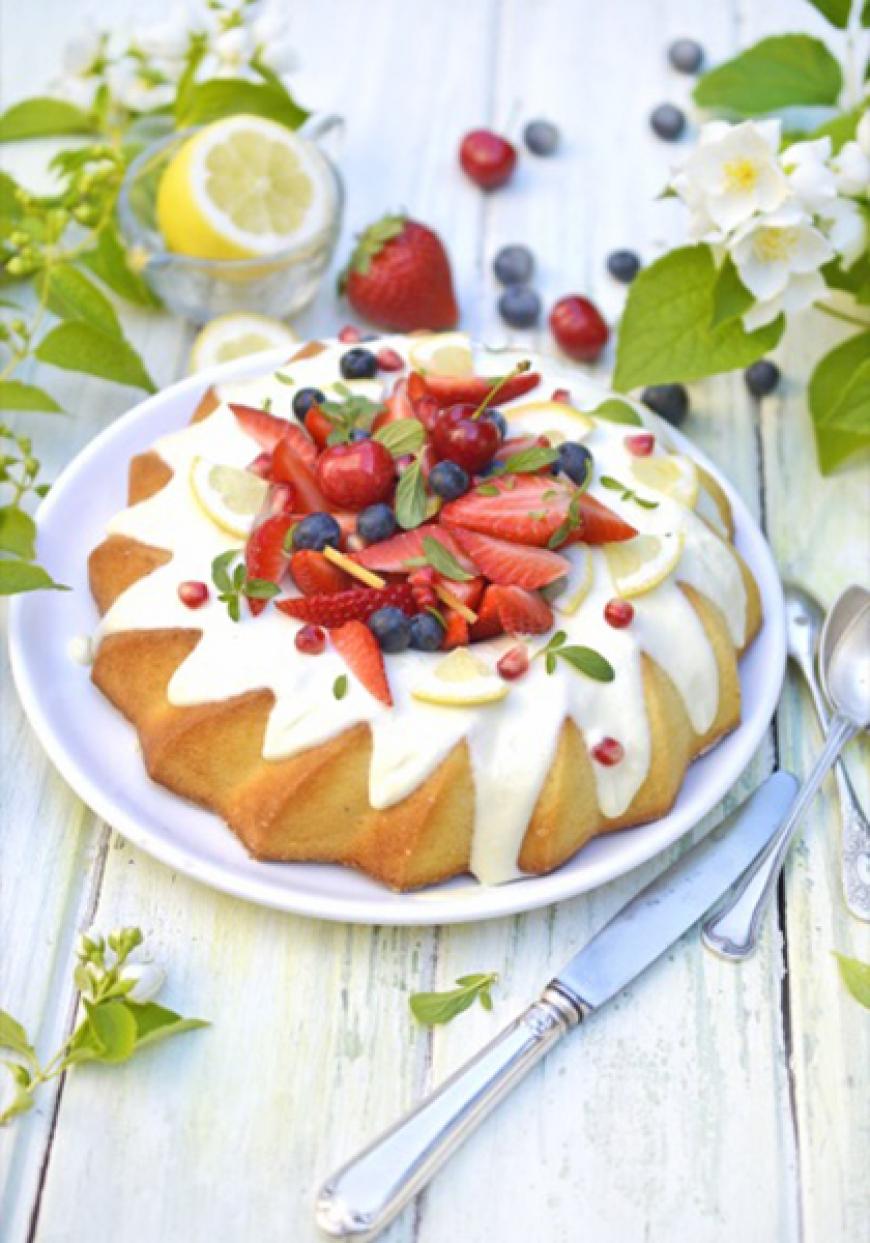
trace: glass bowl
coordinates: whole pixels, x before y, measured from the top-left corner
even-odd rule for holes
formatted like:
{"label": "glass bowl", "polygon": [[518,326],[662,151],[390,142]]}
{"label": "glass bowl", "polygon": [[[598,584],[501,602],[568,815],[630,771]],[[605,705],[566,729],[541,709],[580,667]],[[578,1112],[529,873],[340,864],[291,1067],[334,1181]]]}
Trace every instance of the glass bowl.
{"label": "glass bowl", "polygon": [[156,192],[163,170],[180,146],[201,127],[177,131],[144,149],[132,162],[124,177],[118,200],[119,223],[130,261],[169,310],[201,325],[218,315],[245,310],[283,319],[297,313],[312,301],[333,254],[340,229],[345,190],[339,173],[319,141],[343,123],[337,116],[311,117],[297,133],[316,144],[334,188],[332,214],[321,231],[294,247],[250,259],[216,260],[197,258],[169,251],[155,221]]}

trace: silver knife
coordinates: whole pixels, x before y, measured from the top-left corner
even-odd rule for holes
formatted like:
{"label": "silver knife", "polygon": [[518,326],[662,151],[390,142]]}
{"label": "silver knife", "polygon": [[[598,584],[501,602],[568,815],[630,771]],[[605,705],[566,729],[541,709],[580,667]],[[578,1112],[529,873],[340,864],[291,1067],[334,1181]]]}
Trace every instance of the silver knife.
{"label": "silver knife", "polygon": [[769,841],[792,802],[798,782],[791,774],[780,772],[769,777],[734,813],[631,900],[566,965],[532,1006],[424,1101],[327,1180],[318,1193],[315,1208],[316,1223],[328,1236],[366,1243],[383,1230],[495,1106],[564,1035],[626,987],[685,933],[725,892]]}

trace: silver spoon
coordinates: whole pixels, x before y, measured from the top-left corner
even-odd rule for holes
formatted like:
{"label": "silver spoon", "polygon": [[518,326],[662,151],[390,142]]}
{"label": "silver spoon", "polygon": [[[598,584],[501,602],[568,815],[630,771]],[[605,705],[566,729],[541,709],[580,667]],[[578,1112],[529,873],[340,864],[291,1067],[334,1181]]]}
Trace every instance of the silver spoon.
{"label": "silver spoon", "polygon": [[[812,800],[824,777],[847,742],[870,723],[870,592],[851,587],[838,598],[828,615],[822,632],[820,649],[822,685],[834,709],[821,754],[795,798],[790,811],[779,830],[741,878],[720,907],[702,926],[702,939],[708,948],[730,960],[743,960],[755,950],[761,919],[771,901],[783,863],[803,813]],[[828,636],[837,636],[832,644]]]}
{"label": "silver spoon", "polygon": [[[858,799],[842,757],[836,761],[834,768],[842,821],[842,886],[847,907],[852,915],[863,920],[870,920],[870,826]],[[829,723],[829,712],[817,674],[817,666],[824,615],[821,605],[811,595],[795,584],[786,584],[784,592],[788,654],[801,671],[807,684],[821,728],[825,733]],[[827,638],[830,644],[832,636],[829,631]]]}

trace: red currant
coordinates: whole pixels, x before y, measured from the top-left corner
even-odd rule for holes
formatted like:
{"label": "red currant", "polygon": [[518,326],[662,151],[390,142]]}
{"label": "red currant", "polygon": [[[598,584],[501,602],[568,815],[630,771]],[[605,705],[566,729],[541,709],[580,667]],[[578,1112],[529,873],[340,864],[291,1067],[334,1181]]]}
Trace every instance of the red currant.
{"label": "red currant", "polygon": [[391,452],[380,442],[370,438],[348,444],[333,445],[323,452],[317,463],[317,477],[321,488],[328,501],[337,507],[358,510],[387,498],[391,493],[395,479],[396,467]]}
{"label": "red currant", "polygon": [[599,357],[609,337],[609,329],[595,305],[586,298],[576,295],[569,295],[556,302],[549,317],[550,328],[559,347],[570,357],[578,361],[593,362]]}
{"label": "red currant", "polygon": [[629,601],[619,598],[615,598],[608,601],[604,608],[604,617],[608,624],[615,628],[620,629],[627,627],[632,622],[635,612],[633,605]]}
{"label": "red currant", "polygon": [[178,597],[185,606],[191,609],[197,609],[203,606],[209,599],[209,590],[205,582],[192,580],[182,582],[178,586]]}
{"label": "red currant", "polygon": [[297,631],[294,641],[297,650],[304,654],[315,655],[322,653],[326,644],[326,633],[322,627],[312,624],[306,624]]}
{"label": "red currant", "polygon": [[489,464],[499,446],[501,436],[497,425],[492,419],[472,417],[478,408],[468,403],[460,403],[442,411],[431,432],[431,442],[437,460],[447,459],[455,462],[471,474],[477,473]]}
{"label": "red currant", "polygon": [[494,189],[504,184],[511,176],[515,168],[517,157],[516,149],[504,138],[489,130],[479,129],[467,133],[461,143],[459,156],[462,169],[477,185],[484,189]]}
{"label": "red currant", "polygon": [[346,325],[338,332],[338,340],[347,344],[353,344],[358,343],[361,339],[362,335],[359,329],[352,325]]}
{"label": "red currant", "polygon": [[497,671],[502,678],[509,681],[518,679],[526,673],[529,667],[529,658],[527,648],[521,644],[508,650],[497,662]]}
{"label": "red currant", "polygon": [[649,456],[653,451],[655,444],[655,437],[652,433],[646,432],[627,436],[624,441],[626,448],[632,455],[640,457]]}
{"label": "red currant", "polygon": [[604,767],[612,767],[619,763],[624,757],[624,748],[619,741],[611,737],[605,737],[591,749],[591,756]]}
{"label": "red currant", "polygon": [[396,350],[386,347],[376,352],[376,357],[379,370],[389,372],[402,370],[405,364],[403,358]]}

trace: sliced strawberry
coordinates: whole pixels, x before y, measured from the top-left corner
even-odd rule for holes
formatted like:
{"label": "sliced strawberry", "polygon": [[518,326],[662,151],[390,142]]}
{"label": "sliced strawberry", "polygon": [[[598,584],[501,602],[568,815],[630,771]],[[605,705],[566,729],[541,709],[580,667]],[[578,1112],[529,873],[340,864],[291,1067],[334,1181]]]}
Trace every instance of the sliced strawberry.
{"label": "sliced strawberry", "polygon": [[635,537],[638,533],[636,529],[603,504],[591,496],[584,494],[580,506],[582,521],[579,527],[570,533],[566,541],[568,543],[582,542],[590,545],[624,541]]}
{"label": "sliced strawberry", "polygon": [[353,583],[349,575],[327,559],[322,552],[308,549],[304,549],[293,553],[290,562],[290,571],[297,586],[304,596],[328,595],[352,589]]}
{"label": "sliced strawberry", "polygon": [[328,438],[334,427],[333,424],[317,405],[311,405],[304,418],[305,428],[319,449],[325,449]]}
{"label": "sliced strawberry", "polygon": [[414,417],[414,409],[408,394],[408,381],[405,377],[396,382],[390,395],[386,401],[386,409],[376,417],[372,425],[372,430],[376,431],[388,424],[400,420]]}
{"label": "sliced strawberry", "polygon": [[514,636],[543,634],[553,626],[553,612],[547,601],[538,593],[516,586],[494,586],[491,591],[499,618],[506,633]]}
{"label": "sliced strawberry", "polygon": [[293,485],[295,489],[295,501],[300,510],[307,513],[316,512],[330,512],[330,506],[319,486],[312,467],[300,456],[297,445],[291,437],[285,435],[276,446],[273,455],[273,472],[276,478]]}
{"label": "sliced strawberry", "polygon": [[467,622],[459,613],[452,609],[445,609],[443,615],[446,624],[441,646],[443,650],[450,650],[456,647],[469,645],[469,626]]}
{"label": "sliced strawberry", "polygon": [[540,437],[530,434],[524,434],[504,439],[493,458],[494,463],[500,463],[520,452],[536,446],[539,442]]}
{"label": "sliced strawberry", "polygon": [[453,533],[460,546],[472,559],[480,572],[493,583],[523,587],[531,589],[546,585],[567,574],[570,564],[567,559],[559,554],[545,549],[523,546],[460,528],[454,528]]}
{"label": "sliced strawberry", "polygon": [[[248,538],[245,550],[245,564],[248,577],[266,580],[278,584],[286,571],[288,559],[284,549],[284,540],[294,521],[289,514],[279,513],[266,518],[255,527]],[[248,608],[255,617],[266,607],[267,600],[248,598]]]}
{"label": "sliced strawberry", "polygon": [[[459,376],[443,376],[428,374],[423,379],[426,391],[436,398],[441,408],[461,403],[470,403],[476,406],[483,404],[499,377]],[[539,384],[541,378],[538,373],[528,372],[519,374],[509,379],[498,391],[494,399],[500,404],[505,403],[529,392]]]}
{"label": "sliced strawberry", "polygon": [[291,454],[313,470],[317,459],[317,449],[311,438],[302,428],[295,424],[288,424],[286,430],[275,448],[273,455],[273,477],[278,480],[284,481],[282,473],[284,469],[287,456]]}
{"label": "sliced strawberry", "polygon": [[383,658],[379,644],[371,630],[361,620],[351,620],[332,631],[331,638],[334,645],[354,675],[377,700],[387,706],[392,706],[392,699]]}
{"label": "sliced strawberry", "polygon": [[475,568],[457,545],[451,533],[436,525],[429,524],[402,533],[368,547],[361,552],[354,554],[354,560],[366,568],[383,572],[400,572],[409,573],[419,566],[413,564],[423,557],[423,541],[425,537],[434,538],[452,554],[466,572],[475,573]]}
{"label": "sliced strawberry", "polygon": [[389,585],[381,589],[363,587],[332,593],[282,599],[276,602],[276,607],[285,614],[307,623],[313,623],[331,629],[352,620],[364,621],[376,610],[387,605],[397,606],[410,616],[417,611],[410,585],[403,583]]}
{"label": "sliced strawberry", "polygon": [[271,452],[290,426],[288,420],[273,415],[261,409],[237,403],[230,403],[230,408],[243,430],[257,442],[262,449]]}
{"label": "sliced strawberry", "polygon": [[568,538],[568,542],[601,543],[628,539],[637,534],[636,530],[590,496],[579,493],[573,486],[551,477],[526,474],[488,479],[463,496],[444,505],[439,514],[439,521],[452,528],[458,526],[522,544],[544,547],[568,518],[572,499],[577,509],[579,522]]}
{"label": "sliced strawberry", "polygon": [[486,585],[483,577],[475,577],[466,581],[459,581],[438,575],[437,580],[438,584],[446,588],[470,610],[475,611],[482,597]]}
{"label": "sliced strawberry", "polygon": [[477,609],[477,620],[470,628],[470,638],[475,641],[488,639],[503,634],[503,627],[498,608],[498,589],[493,585],[487,585]]}

